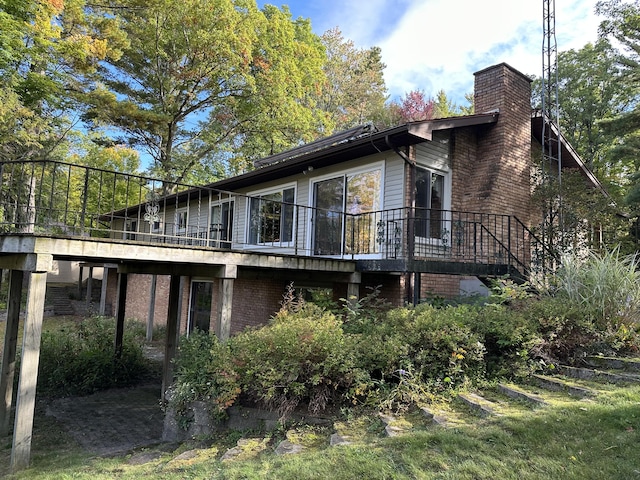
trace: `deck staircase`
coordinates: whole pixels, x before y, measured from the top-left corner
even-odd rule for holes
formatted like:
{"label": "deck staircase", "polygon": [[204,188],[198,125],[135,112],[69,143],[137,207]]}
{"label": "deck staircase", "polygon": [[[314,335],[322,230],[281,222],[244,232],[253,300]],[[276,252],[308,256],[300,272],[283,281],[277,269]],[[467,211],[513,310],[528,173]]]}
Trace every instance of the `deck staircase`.
{"label": "deck staircase", "polygon": [[48,284],[46,294],[46,303],[52,306],[54,316],[72,316],[76,315],[70,295],[69,287],[65,285]]}

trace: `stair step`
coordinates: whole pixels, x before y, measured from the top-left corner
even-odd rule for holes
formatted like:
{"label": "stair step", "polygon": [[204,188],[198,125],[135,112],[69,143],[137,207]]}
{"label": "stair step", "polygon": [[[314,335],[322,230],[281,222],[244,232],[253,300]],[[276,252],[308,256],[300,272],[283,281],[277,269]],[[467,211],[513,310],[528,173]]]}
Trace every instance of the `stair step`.
{"label": "stair step", "polygon": [[532,379],[533,383],[540,387],[553,391],[565,392],[572,396],[583,398],[596,396],[597,392],[589,388],[580,386],[572,385],[562,380],[543,375],[533,374]]}
{"label": "stair step", "polygon": [[478,414],[483,417],[491,416],[496,415],[495,409],[497,405],[495,403],[488,400],[477,394],[473,393],[458,393],[458,398],[464,402],[464,403]]}
{"label": "stair step", "polygon": [[72,316],[76,314],[70,300],[67,288],[58,286],[49,285],[47,288],[46,297],[48,301],[53,307],[54,314],[58,316]]}
{"label": "stair step", "polygon": [[558,369],[560,373],[569,377],[581,379],[596,380],[619,384],[640,383],[640,375],[636,375],[628,373],[615,373],[588,368],[573,367],[561,365]]}
{"label": "stair step", "polygon": [[614,369],[632,371],[640,372],[640,359],[623,358],[600,356],[590,356],[585,359],[586,364],[591,367],[597,367],[609,369]]}
{"label": "stair step", "polygon": [[546,406],[547,402],[541,397],[537,395],[528,392],[516,386],[503,384],[502,383],[498,385],[499,391],[505,395],[511,398],[518,400],[522,400],[527,402],[536,406]]}
{"label": "stair step", "polygon": [[427,421],[431,421],[433,424],[442,426],[446,427],[448,423],[446,417],[442,415],[437,414],[433,412],[427,407],[419,407],[424,417]]}

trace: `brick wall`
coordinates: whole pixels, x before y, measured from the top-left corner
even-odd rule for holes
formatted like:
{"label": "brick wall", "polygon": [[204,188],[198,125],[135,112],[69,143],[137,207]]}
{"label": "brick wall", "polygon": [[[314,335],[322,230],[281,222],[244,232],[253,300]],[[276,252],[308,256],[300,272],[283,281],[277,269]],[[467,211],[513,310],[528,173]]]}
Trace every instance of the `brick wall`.
{"label": "brick wall", "polygon": [[426,274],[421,274],[421,285],[420,298],[424,299],[429,297],[438,296],[446,298],[452,298],[460,295],[460,282],[464,277],[458,275]]}
{"label": "brick wall", "polygon": [[[280,308],[286,289],[288,282],[272,280],[267,281],[259,278],[239,278],[234,281],[231,333],[235,334],[250,326],[258,326],[266,324],[270,319]],[[217,305],[217,291],[214,294],[214,301]]]}
{"label": "brick wall", "polygon": [[[485,113],[496,109],[500,111],[497,123],[487,127],[484,134],[478,134],[476,156],[468,155],[470,151],[462,145],[456,160],[464,165],[455,165],[463,171],[472,171],[471,179],[464,187],[468,192],[468,199],[480,212],[516,215],[527,224],[530,209],[531,129],[530,79],[524,75],[503,63],[475,73],[474,101],[476,113]],[[471,165],[464,164],[471,161]]]}

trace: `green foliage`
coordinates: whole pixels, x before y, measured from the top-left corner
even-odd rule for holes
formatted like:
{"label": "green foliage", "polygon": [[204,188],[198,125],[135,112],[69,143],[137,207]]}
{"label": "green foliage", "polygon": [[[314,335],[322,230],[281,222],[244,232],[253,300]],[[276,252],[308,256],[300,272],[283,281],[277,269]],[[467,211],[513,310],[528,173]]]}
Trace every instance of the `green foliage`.
{"label": "green foliage", "polygon": [[384,109],[387,94],[383,76],[384,64],[381,60],[381,51],[377,46],[366,49],[357,49],[352,41],[344,39],[341,32],[337,27],[327,31],[322,35],[321,40],[326,52],[326,60],[323,67],[326,79],[320,90],[318,101],[318,107],[324,110],[330,117],[337,130],[344,130],[371,121],[378,123],[380,114]]}
{"label": "green foliage", "polygon": [[[361,403],[378,408],[403,410],[410,404],[426,402],[436,393],[453,392],[469,384],[497,378],[525,376],[543,364],[577,360],[589,353],[613,354],[637,351],[640,341],[636,306],[638,284],[634,261],[612,255],[592,256],[588,263],[570,271],[569,264],[556,280],[553,295],[532,296],[527,285],[518,285],[507,278],[497,280],[492,287],[493,295],[483,303],[435,306],[430,304],[391,309],[388,303],[381,299],[377,287],[359,301],[344,301],[342,320],[335,314],[303,299],[290,285],[280,309],[269,325],[243,332],[222,345],[206,335],[198,334],[183,342],[178,368],[178,382],[174,388],[180,401],[205,400],[220,414],[239,397],[285,415],[302,405],[315,413],[330,407]],[[610,287],[612,291],[600,297],[587,295],[586,284],[599,291]],[[568,294],[573,290],[582,292],[577,298]],[[604,299],[613,303],[603,306]]]}
{"label": "green foliage", "polygon": [[239,377],[234,364],[228,344],[219,342],[216,336],[197,330],[181,338],[178,353],[175,362],[175,380],[169,396],[172,405],[181,413],[190,401],[205,401],[212,413],[217,416],[223,415],[226,409],[232,405],[240,393]]}
{"label": "green foliage", "polygon": [[143,355],[141,338],[144,338],[144,327],[132,322],[125,325],[121,357],[116,359],[114,348],[115,328],[115,320],[101,317],[93,317],[71,326],[49,332],[43,332],[40,357],[38,381],[38,394],[54,397],[74,395],[86,395],[104,389],[134,385],[148,374],[149,366]]}
{"label": "green foliage", "polygon": [[596,316],[595,320],[599,329],[604,330],[610,327],[616,327],[623,323],[640,322],[640,273],[637,255],[622,256],[617,249],[608,252],[600,253],[590,253],[584,260],[576,255],[565,255],[562,259],[561,267],[555,275],[552,282],[555,286],[555,295],[572,303],[578,303],[593,311]]}
{"label": "green foliage", "polygon": [[638,335],[640,316],[640,276],[636,256],[621,256],[617,250],[600,254],[592,253],[583,258],[572,255],[564,255],[560,269],[550,280],[552,290],[540,299],[533,299],[526,303],[521,313],[531,321],[537,322],[542,341],[536,349],[538,355],[546,361],[575,360],[586,354],[602,353],[609,354],[623,354],[637,351],[640,339]]}
{"label": "green foliage", "polygon": [[484,374],[484,366],[483,362],[484,348],[480,337],[467,326],[468,316],[477,315],[477,309],[468,306],[448,307],[437,309],[429,305],[419,305],[414,311],[413,320],[405,334],[410,347],[409,354],[417,370],[423,379],[440,381],[450,385],[460,385],[468,378],[481,378]]}
{"label": "green foliage", "polygon": [[270,325],[256,330],[248,330],[231,339],[230,343],[240,377],[243,393],[250,399],[270,409],[277,410],[284,415],[292,411],[301,403],[305,403],[311,412],[321,412],[341,395],[351,399],[360,393],[368,381],[368,374],[358,369],[353,354],[353,339],[342,331],[342,322],[331,313],[325,312],[312,304],[305,304],[295,311],[280,311]]}

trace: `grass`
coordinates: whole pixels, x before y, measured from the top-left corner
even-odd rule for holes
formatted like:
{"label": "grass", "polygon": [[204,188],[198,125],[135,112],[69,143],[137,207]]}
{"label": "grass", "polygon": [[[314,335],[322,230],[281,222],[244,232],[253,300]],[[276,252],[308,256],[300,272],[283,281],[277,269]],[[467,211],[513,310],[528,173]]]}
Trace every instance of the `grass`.
{"label": "grass", "polygon": [[[303,454],[276,456],[273,452],[278,440],[285,437],[284,432],[276,433],[267,447],[253,448],[254,452],[229,461],[219,461],[222,454],[238,440],[238,433],[201,442],[193,454],[176,459],[179,454],[196,447],[192,444],[184,444],[169,451],[156,450],[152,461],[138,466],[134,460],[145,451],[123,457],[107,458],[91,458],[73,442],[54,420],[39,413],[36,419],[31,468],[7,478],[20,479],[236,479],[454,479],[458,480],[473,479],[640,479],[640,457],[636,454],[640,439],[640,386],[611,387],[592,400],[557,402],[543,408],[505,410],[502,416],[485,419],[474,418],[464,412],[465,420],[450,428],[423,426],[401,437],[385,438],[381,435],[383,426],[376,416],[354,415],[340,419],[337,426],[342,434],[350,434],[356,439],[351,446],[328,447],[328,430],[301,428],[287,432],[286,437],[308,445]],[[10,444],[5,446],[1,456],[8,464]],[[254,436],[256,445],[264,444],[264,437]]]}

